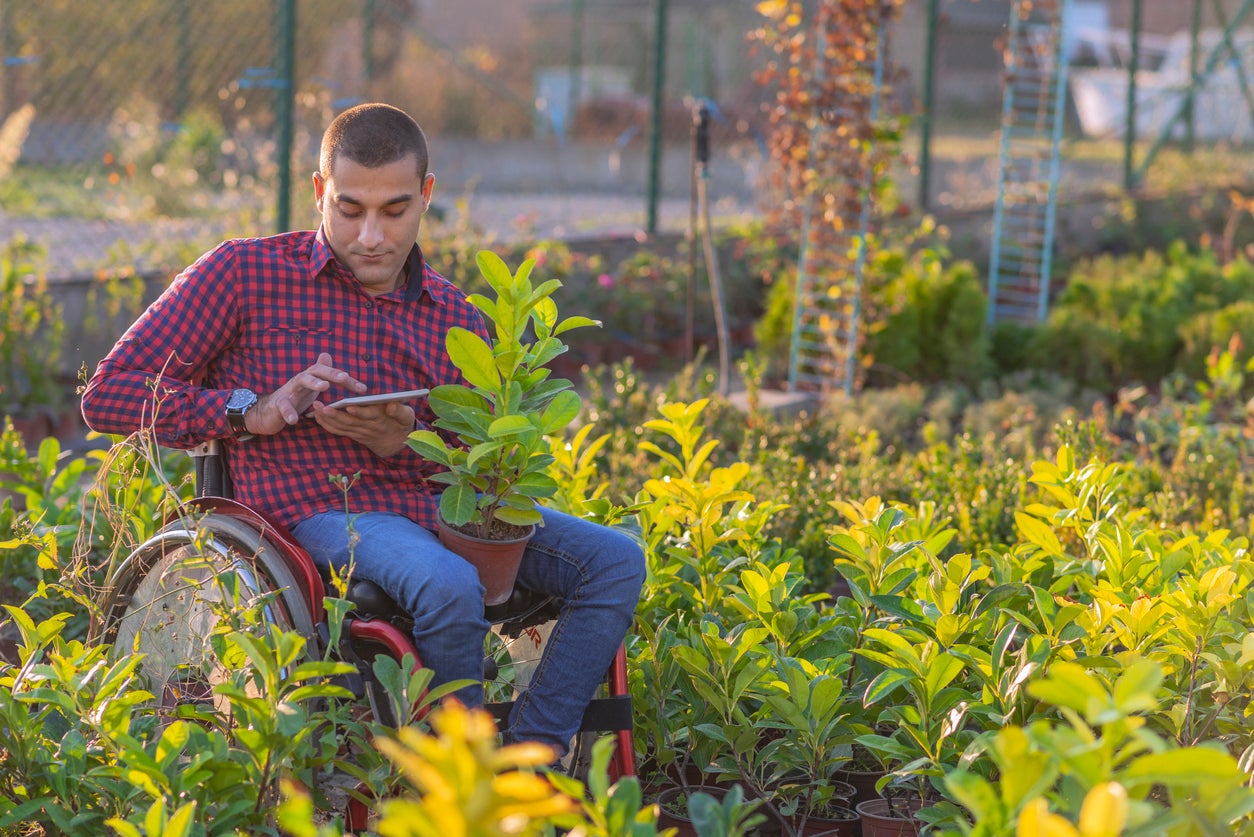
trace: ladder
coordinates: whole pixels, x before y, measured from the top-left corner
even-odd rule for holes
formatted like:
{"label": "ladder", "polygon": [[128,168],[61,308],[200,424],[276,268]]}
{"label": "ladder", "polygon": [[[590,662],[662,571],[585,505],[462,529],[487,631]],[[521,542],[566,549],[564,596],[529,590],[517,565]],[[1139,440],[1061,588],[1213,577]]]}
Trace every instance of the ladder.
{"label": "ladder", "polygon": [[991,323],[1001,320],[1043,321],[1048,312],[1060,161],[1060,148],[1065,112],[1067,69],[1063,35],[1072,0],[1013,0],[1006,53],[996,198],[990,258],[987,320]]}
{"label": "ladder", "polygon": [[[828,20],[822,17],[818,27],[815,76],[818,80],[838,72],[851,73],[873,83],[837,85],[846,99],[828,103],[811,116],[809,132],[809,161],[817,176],[804,197],[802,229],[794,303],[788,382],[790,391],[801,389],[852,393],[857,379],[863,272],[867,257],[867,240],[873,208],[873,177],[872,140],[853,144],[843,128],[852,121],[868,119],[872,125],[879,119],[887,24],[881,19],[874,48],[860,66],[833,67],[828,52]],[[842,200],[840,196],[850,183],[858,184],[857,200]]]}

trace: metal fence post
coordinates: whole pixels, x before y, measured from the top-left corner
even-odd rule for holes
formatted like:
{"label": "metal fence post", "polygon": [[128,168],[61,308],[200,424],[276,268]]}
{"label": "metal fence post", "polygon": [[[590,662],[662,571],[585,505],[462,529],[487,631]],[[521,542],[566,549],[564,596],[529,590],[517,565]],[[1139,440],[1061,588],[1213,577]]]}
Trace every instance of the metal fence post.
{"label": "metal fence post", "polygon": [[920,211],[927,211],[929,203],[929,190],[931,175],[931,142],[934,118],[933,114],[935,95],[935,62],[939,15],[939,0],[929,0],[926,21],[922,115],[919,164],[919,185],[918,202]]}
{"label": "metal fence post", "polygon": [[15,58],[12,54],[14,41],[12,34],[12,7],[13,3],[8,0],[0,0],[0,120],[4,120],[16,105],[13,87],[13,72],[10,66],[10,59]]}
{"label": "metal fence post", "polygon": [[658,208],[661,153],[662,114],[664,93],[668,6],[667,0],[656,0],[656,11],[652,105],[650,135],[646,231],[650,234],[656,233],[658,224]]}
{"label": "metal fence post", "polygon": [[1133,0],[1131,16],[1130,36],[1131,40],[1128,80],[1124,145],[1124,190],[1129,191],[1135,187],[1137,179],[1134,170],[1133,158],[1136,135],[1137,87],[1137,76],[1139,65],[1141,14],[1142,8],[1141,0]]}
{"label": "metal fence post", "polygon": [[276,63],[275,82],[276,116],[278,135],[276,146],[278,173],[278,190],[276,212],[276,231],[282,233],[289,229],[290,222],[291,160],[293,141],[293,120],[295,80],[295,54],[296,0],[277,0],[276,17]]}

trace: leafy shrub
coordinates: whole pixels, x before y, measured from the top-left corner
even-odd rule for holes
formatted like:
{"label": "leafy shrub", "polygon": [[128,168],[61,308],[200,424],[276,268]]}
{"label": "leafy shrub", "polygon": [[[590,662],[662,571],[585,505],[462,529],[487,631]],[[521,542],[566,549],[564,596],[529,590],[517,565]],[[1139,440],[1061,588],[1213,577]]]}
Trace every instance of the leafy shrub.
{"label": "leafy shrub", "polygon": [[973,383],[986,378],[992,368],[989,337],[985,326],[986,298],[976,271],[968,261],[945,266],[943,252],[927,248],[911,254],[890,250],[877,254],[868,270],[867,286],[875,299],[867,304],[877,313],[868,322],[864,354],[869,365],[866,383],[870,386],[904,381]]}
{"label": "leafy shrub", "polygon": [[65,386],[59,376],[65,326],[60,307],[48,292],[38,264],[43,255],[41,248],[19,237],[0,248],[0,414],[32,416],[58,410],[63,402]]}
{"label": "leafy shrub", "polygon": [[1055,370],[1076,379],[1078,384],[1108,391],[1135,382],[1154,384],[1190,364],[1185,354],[1187,334],[1193,363],[1212,348],[1225,346],[1232,334],[1222,335],[1219,343],[1203,348],[1201,340],[1218,336],[1192,321],[1254,296],[1254,267],[1242,258],[1222,266],[1211,251],[1191,252],[1179,241],[1162,254],[1150,251],[1144,255],[1118,258],[1106,256],[1079,265],[1055,303],[1047,321],[1029,352],[1029,363],[1036,368]]}
{"label": "leafy shrub", "polygon": [[1234,358],[1237,362],[1244,363],[1254,356],[1254,300],[1243,299],[1227,305],[1217,310],[1199,313],[1181,327],[1181,335],[1183,343],[1182,355],[1178,368],[1192,379],[1200,379],[1205,376],[1207,359],[1225,347],[1232,349]]}

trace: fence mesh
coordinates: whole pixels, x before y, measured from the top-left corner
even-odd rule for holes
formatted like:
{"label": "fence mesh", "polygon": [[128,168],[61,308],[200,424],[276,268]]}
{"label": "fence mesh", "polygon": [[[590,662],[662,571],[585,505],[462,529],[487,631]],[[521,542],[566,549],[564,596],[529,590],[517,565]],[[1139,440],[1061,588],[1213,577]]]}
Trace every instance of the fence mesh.
{"label": "fence mesh", "polygon": [[[647,184],[656,0],[460,0],[456,5],[419,0],[92,0],[0,0],[0,245],[21,235],[45,245],[48,278],[89,275],[113,268],[144,271],[181,266],[224,236],[269,234],[279,227],[281,99],[292,90],[289,228],[316,224],[308,184],[321,131],[335,113],[358,100],[389,100],[414,114],[433,137],[438,204],[448,208],[462,190],[477,189],[476,201],[502,219],[530,219],[536,234],[589,229],[591,216],[611,216],[622,232],[643,222]],[[755,0],[669,0],[661,170],[662,227],[682,231],[689,216],[688,134],[693,97],[706,97],[717,105],[710,194],[750,213],[758,208],[766,168],[763,106],[773,95],[752,81],[757,65],[745,35],[764,24]],[[1005,2],[942,0],[933,67],[923,67],[926,1],[912,0],[892,35],[891,59],[907,70],[892,85],[898,110],[915,113],[930,80],[936,105],[930,190],[917,190],[912,169],[897,173],[900,189],[941,212],[992,206]],[[1251,71],[1238,76],[1230,68],[1246,63],[1252,20],[1232,35],[1233,50],[1202,53],[1199,69],[1218,56],[1194,103],[1198,142],[1249,141]],[[1103,156],[1066,144],[1063,195],[1122,181],[1118,147]],[[1076,70],[1072,77],[1110,82],[1109,102],[1097,110],[1112,122],[1092,138],[1118,143],[1127,71],[1123,65]],[[1100,26],[1104,41],[1077,24],[1076,35],[1093,63],[1121,44],[1118,19]],[[1178,84],[1164,93],[1145,85],[1139,119],[1154,117],[1153,96],[1184,95]],[[1147,21],[1188,41],[1186,3],[1178,18]],[[1211,137],[1224,123],[1205,110],[1217,101],[1244,127]],[[1172,38],[1146,35],[1142,45],[1146,61]],[[1068,136],[1081,139],[1087,129],[1074,101]],[[283,77],[287,44],[295,56],[293,79]],[[1201,20],[1204,32],[1222,24],[1210,13]],[[293,6],[296,23],[290,30],[283,11]],[[1188,163],[1190,173],[1208,164],[1201,157]]]}
{"label": "fence mesh", "polygon": [[[440,159],[457,166],[465,155],[489,142],[517,141],[517,192],[557,186],[570,192],[615,191],[637,197],[643,194],[652,29],[648,4],[579,0],[566,4],[509,4],[469,0],[458,10],[412,0],[215,0],[214,4],[182,0],[42,0],[38,3],[0,0],[0,243],[22,236],[45,244],[49,276],[80,275],[114,267],[147,270],[181,265],[226,235],[269,234],[282,224],[280,141],[289,123],[292,148],[288,229],[316,224],[307,183],[322,130],[335,113],[356,102],[383,99],[410,111],[447,150]],[[683,153],[689,115],[676,89],[727,100],[754,94],[750,68],[724,58],[743,48],[744,33],[754,18],[752,4],[681,0],[672,16],[670,87],[664,128]],[[599,171],[579,181],[562,155],[567,137],[594,147]],[[724,134],[749,135],[750,127],[731,108],[722,122]],[[687,196],[687,178],[682,168],[667,175],[669,194]],[[454,177],[453,193],[478,180],[479,170],[463,166]],[[284,123],[280,106],[289,88],[294,92],[291,122]],[[295,55],[293,79],[283,75],[288,43]],[[452,198],[438,169],[442,202]],[[295,27],[283,13],[295,6]]]}

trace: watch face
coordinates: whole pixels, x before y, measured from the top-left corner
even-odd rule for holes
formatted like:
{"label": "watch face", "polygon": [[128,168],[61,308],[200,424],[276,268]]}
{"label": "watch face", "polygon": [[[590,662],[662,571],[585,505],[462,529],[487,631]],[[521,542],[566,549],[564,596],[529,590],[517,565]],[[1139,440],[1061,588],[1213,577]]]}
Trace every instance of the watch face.
{"label": "watch face", "polygon": [[239,389],[232,392],[229,398],[226,406],[228,411],[236,412],[245,410],[255,404],[257,397],[252,391],[245,389]]}

